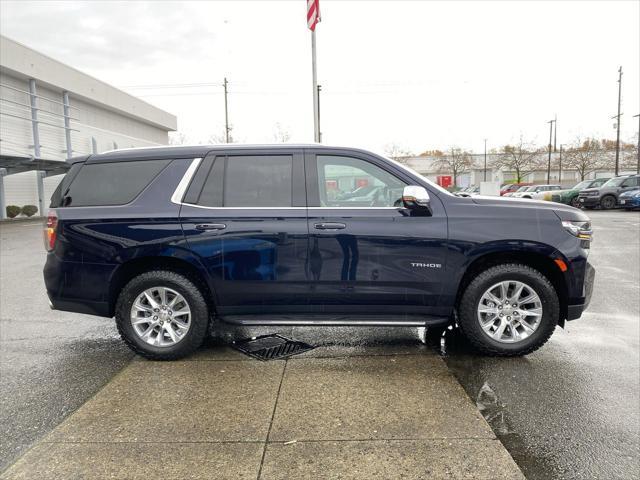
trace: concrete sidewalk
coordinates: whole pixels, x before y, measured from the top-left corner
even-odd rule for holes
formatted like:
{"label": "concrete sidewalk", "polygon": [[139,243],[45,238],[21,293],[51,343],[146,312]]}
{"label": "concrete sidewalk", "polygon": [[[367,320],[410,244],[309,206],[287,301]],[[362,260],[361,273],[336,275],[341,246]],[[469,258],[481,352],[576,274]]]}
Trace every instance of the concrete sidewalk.
{"label": "concrete sidewalk", "polygon": [[424,347],[390,346],[358,348],[319,348],[284,361],[258,362],[227,347],[206,347],[185,361],[161,363],[135,359],[89,401],[3,473],[2,479],[150,478],[283,479],[297,478],[510,479],[522,479],[523,475],[439,356]]}

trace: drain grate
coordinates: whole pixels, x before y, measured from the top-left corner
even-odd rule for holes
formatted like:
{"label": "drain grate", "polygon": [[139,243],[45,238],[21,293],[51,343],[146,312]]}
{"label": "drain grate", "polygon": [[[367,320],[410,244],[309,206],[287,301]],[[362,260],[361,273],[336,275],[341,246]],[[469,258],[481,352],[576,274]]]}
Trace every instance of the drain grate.
{"label": "drain grate", "polygon": [[278,334],[272,334],[252,338],[250,339],[233,342],[232,346],[243,353],[259,360],[265,361],[285,358],[311,350],[315,347],[306,343],[298,341],[290,340]]}

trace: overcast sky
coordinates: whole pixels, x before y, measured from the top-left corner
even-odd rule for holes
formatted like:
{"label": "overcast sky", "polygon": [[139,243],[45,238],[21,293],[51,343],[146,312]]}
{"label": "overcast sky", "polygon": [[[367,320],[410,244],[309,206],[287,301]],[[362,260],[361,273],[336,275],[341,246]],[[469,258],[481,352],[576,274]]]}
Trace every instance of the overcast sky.
{"label": "overcast sky", "polygon": [[[640,1],[495,1],[321,1],[322,21],[317,28],[319,82],[322,86],[321,119],[324,142],[382,150],[388,143],[398,143],[416,153],[427,149],[459,147],[481,151],[486,137],[490,148],[524,137],[541,145],[548,143],[548,120],[558,115],[558,143],[571,143],[579,134],[615,138],[612,116],[616,114],[618,66],[623,65],[622,139],[633,140],[638,129],[638,119],[631,116],[640,113]],[[110,83],[178,116],[179,129],[194,143],[223,133],[224,118],[222,80],[226,75],[230,83],[229,109],[234,137],[243,142],[272,142],[278,124],[291,135],[291,141],[313,141],[310,34],[306,26],[306,1],[118,2],[0,1],[0,33]]]}

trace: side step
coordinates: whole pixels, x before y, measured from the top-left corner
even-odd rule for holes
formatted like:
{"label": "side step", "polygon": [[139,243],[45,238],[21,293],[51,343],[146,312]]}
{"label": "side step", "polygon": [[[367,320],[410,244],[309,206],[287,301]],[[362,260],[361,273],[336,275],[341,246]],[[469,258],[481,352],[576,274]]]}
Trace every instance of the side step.
{"label": "side step", "polygon": [[227,315],[218,318],[224,322],[231,324],[252,326],[265,325],[282,325],[313,326],[319,325],[338,326],[406,326],[419,327],[445,324],[449,321],[447,317],[435,317],[411,314],[387,315],[328,314],[308,314],[302,313],[297,314],[273,315],[275,314]]}

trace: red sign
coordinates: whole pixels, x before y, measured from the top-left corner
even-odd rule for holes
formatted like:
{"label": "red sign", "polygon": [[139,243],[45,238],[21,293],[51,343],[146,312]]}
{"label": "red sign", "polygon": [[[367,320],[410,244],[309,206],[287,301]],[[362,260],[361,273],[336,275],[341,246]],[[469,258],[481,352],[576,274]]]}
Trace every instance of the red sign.
{"label": "red sign", "polygon": [[439,185],[444,188],[446,188],[452,186],[452,176],[448,175],[441,175],[436,177],[437,183]]}

